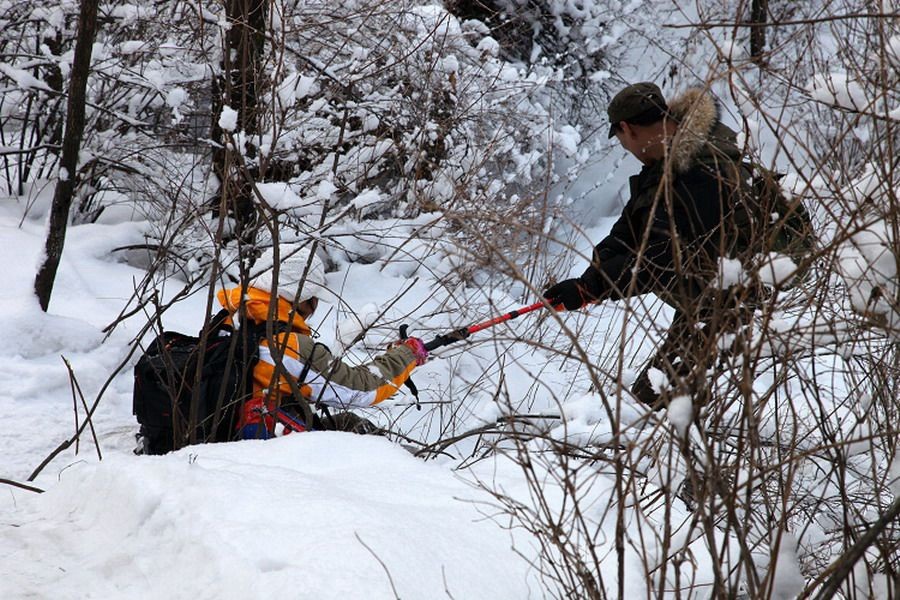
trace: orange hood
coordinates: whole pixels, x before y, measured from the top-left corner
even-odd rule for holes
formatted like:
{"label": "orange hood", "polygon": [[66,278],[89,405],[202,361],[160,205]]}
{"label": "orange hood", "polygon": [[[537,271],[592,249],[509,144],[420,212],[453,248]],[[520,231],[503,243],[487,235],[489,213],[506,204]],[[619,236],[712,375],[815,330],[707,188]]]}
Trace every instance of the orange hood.
{"label": "orange hood", "polygon": [[[250,286],[244,298],[244,305],[247,315],[254,321],[258,323],[265,322],[269,315],[271,299],[270,293]],[[290,302],[278,296],[278,303],[276,309],[275,320],[290,324],[293,331],[306,335],[310,335],[311,331],[302,316],[294,310]],[[217,296],[219,303],[233,314],[238,310],[241,301],[241,287],[219,290]]]}

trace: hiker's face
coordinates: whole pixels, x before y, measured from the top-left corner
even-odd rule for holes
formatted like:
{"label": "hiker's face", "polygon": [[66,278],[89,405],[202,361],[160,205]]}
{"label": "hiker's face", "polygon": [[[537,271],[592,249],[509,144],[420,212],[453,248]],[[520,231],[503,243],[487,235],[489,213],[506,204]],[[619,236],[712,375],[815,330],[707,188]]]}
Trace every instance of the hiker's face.
{"label": "hiker's face", "polygon": [[319,302],[318,298],[314,296],[306,301],[308,305],[309,309],[308,316],[312,316],[315,312],[318,306]]}
{"label": "hiker's face", "polygon": [[655,123],[644,125],[635,125],[625,122],[621,122],[615,133],[616,137],[623,147],[645,165],[664,158],[666,141],[674,134],[676,127],[673,122],[661,120]]}
{"label": "hiker's face", "polygon": [[311,317],[315,312],[318,306],[319,301],[317,297],[314,296],[306,300],[301,301],[297,306],[297,310],[304,319]]}
{"label": "hiker's face", "polygon": [[643,149],[646,143],[642,134],[641,129],[625,122],[621,122],[616,129],[615,135],[623,148],[640,160],[642,160]]}

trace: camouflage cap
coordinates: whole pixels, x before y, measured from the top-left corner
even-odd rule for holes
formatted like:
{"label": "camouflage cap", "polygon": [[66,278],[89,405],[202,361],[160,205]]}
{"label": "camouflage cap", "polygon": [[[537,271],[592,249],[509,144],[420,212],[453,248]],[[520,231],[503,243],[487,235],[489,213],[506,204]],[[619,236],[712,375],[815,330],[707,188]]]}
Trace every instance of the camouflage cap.
{"label": "camouflage cap", "polygon": [[659,87],[651,82],[641,82],[626,87],[616,94],[610,103],[607,110],[610,123],[609,139],[615,135],[615,130],[619,123],[623,121],[635,124],[646,124],[655,122],[663,118],[668,112],[668,106]]}

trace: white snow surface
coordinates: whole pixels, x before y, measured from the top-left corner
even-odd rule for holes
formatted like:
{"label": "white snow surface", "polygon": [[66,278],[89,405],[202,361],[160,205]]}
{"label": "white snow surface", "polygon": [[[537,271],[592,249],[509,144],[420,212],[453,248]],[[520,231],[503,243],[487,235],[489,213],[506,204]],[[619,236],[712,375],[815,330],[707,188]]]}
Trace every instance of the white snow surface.
{"label": "white snow surface", "polygon": [[[122,262],[115,248],[144,243],[148,223],[118,219],[110,223],[71,225],[48,312],[41,311],[33,294],[34,275],[42,257],[52,185],[27,200],[13,198],[0,205],[0,256],[7,276],[0,294],[0,393],[0,477],[22,483],[84,420],[86,410],[72,388],[64,359],[70,364],[88,406],[100,397],[92,420],[102,461],[88,429],[74,445],[58,453],[31,482],[42,494],[0,483],[0,598],[114,598],[225,599],[289,593],[291,598],[471,598],[514,599],[554,597],[554,587],[541,576],[538,542],[502,510],[492,491],[528,504],[534,494],[523,469],[501,453],[462,468],[467,447],[425,462],[386,438],[324,432],[297,434],[272,440],[193,446],[160,458],[133,455],[137,425],[131,411],[132,368],[140,352],[130,353],[150,314],[138,311],[105,332],[120,317],[145,272]],[[579,444],[611,442],[618,426],[629,439],[643,440],[654,433],[642,407],[623,396],[614,427],[605,401],[568,367],[563,354],[549,355],[528,344],[506,342],[513,332],[526,338],[550,326],[529,314],[461,346],[440,350],[413,374],[423,400],[466,407],[468,428],[489,423],[514,409],[494,399],[494,383],[502,377],[510,398],[527,400],[553,438]],[[434,281],[449,258],[423,241],[408,244],[397,266],[383,237],[411,228],[435,227],[427,214],[411,221],[368,222],[352,253],[368,256],[369,265],[336,257],[336,270],[326,274],[327,284],[342,294],[342,307],[313,317],[321,341],[338,353],[352,330],[371,325],[361,342],[343,350],[350,364],[367,363],[397,337],[397,325],[408,322],[411,335],[429,337],[523,304],[497,290],[486,302],[477,291],[457,291],[462,310],[435,311]],[[403,391],[364,415],[382,425],[400,423],[413,440],[434,440],[439,409],[416,411]],[[204,292],[176,302],[162,317],[166,330],[197,332],[207,306]],[[562,511],[566,500],[555,473],[537,470],[550,506]],[[605,506],[614,490],[612,478],[598,473],[584,502]],[[647,593],[639,558],[629,550],[625,586],[629,593]],[[608,331],[621,312],[599,309],[572,319],[590,319]],[[615,521],[596,514],[597,539],[613,539]],[[180,291],[183,282],[169,277],[156,288],[164,301]],[[420,260],[428,268],[410,272],[402,265]],[[616,554],[606,553],[603,568],[611,568]],[[555,334],[552,343],[569,345],[568,337]],[[693,549],[702,565],[708,560],[700,548]]]}
{"label": "white snow surface", "polygon": [[760,264],[758,273],[761,282],[770,286],[776,286],[790,283],[796,274],[798,267],[790,257],[779,253],[772,252],[763,258]]}
{"label": "white snow surface", "polygon": [[[25,204],[12,199],[0,207],[0,251],[7,282],[0,294],[0,336],[7,342],[0,347],[0,477],[24,483],[38,464],[75,431],[72,390],[63,357],[68,360],[90,405],[120,362],[127,364],[104,392],[93,419],[103,460],[86,430],[79,446],[61,452],[32,482],[43,494],[0,484],[0,599],[25,598],[249,598],[288,592],[291,598],[447,598],[523,598],[544,596],[537,575],[519,553],[534,557],[528,538],[516,544],[507,525],[488,518],[492,497],[469,476],[462,477],[446,459],[425,462],[386,438],[329,432],[292,435],[272,440],[193,446],[163,457],[138,457],[132,453],[137,425],[131,413],[131,343],[147,316],[126,319],[106,338],[102,329],[117,318],[142,271],[116,261],[112,248],[142,242],[143,222],[71,226],[48,313],[42,312],[32,294],[33,277],[43,252],[44,214],[37,210],[47,199],[39,196],[33,206],[35,212],[22,219]],[[164,314],[166,328],[194,332],[206,301],[197,294]],[[359,280],[356,294],[371,298],[390,293],[392,278]],[[518,469],[512,465],[503,484],[515,490]],[[435,378],[428,365],[420,370],[419,381],[427,384]],[[173,294],[180,285],[173,281],[159,288],[164,297]],[[323,328],[323,340],[336,341]],[[496,465],[483,478],[495,476]]]}
{"label": "white snow surface", "polygon": [[0,63],[0,72],[15,83],[20,88],[26,90],[32,88],[48,91],[52,91],[50,87],[43,81],[35,77],[25,70],[14,67],[6,63]]}
{"label": "white snow surface", "polygon": [[376,189],[365,189],[352,200],[351,204],[356,208],[366,213],[366,209],[372,206],[383,202],[383,195]]}
{"label": "white snow surface", "polygon": [[236,130],[238,114],[234,109],[226,105],[222,107],[222,109],[218,123],[219,127],[224,131],[232,132]]}
{"label": "white snow surface", "polygon": [[337,340],[341,348],[346,349],[350,348],[355,340],[374,325],[379,314],[378,308],[375,304],[369,303],[357,311],[355,315],[349,315],[349,317],[341,320],[338,325]]}
{"label": "white snow surface", "polygon": [[691,397],[686,395],[674,396],[668,407],[667,412],[668,419],[681,437],[685,436],[693,420],[693,403]]}
{"label": "white snow surface", "polygon": [[866,109],[870,104],[865,92],[860,84],[850,78],[846,73],[838,72],[830,72],[815,76],[807,88],[813,98],[819,101],[848,109],[861,111]]}
{"label": "white snow surface", "polygon": [[806,584],[797,555],[797,540],[790,534],[784,533],[781,538],[774,567],[775,570],[771,600],[790,600],[797,597],[803,590]]}
{"label": "white snow surface", "polygon": [[110,456],[100,463],[82,461],[59,474],[59,483],[43,495],[18,500],[19,507],[3,517],[5,533],[0,548],[6,576],[0,580],[1,597],[106,598],[196,598],[239,599],[259,597],[275,590],[288,591],[291,598],[395,598],[436,598],[443,597],[445,584],[454,598],[528,598],[526,564],[513,554],[509,534],[481,515],[472,500],[486,500],[485,494],[462,482],[437,463],[424,463],[383,438],[323,432],[269,440],[193,447],[162,457]]}
{"label": "white snow surface", "polygon": [[718,284],[720,289],[726,289],[733,285],[744,282],[744,276],[743,265],[739,260],[722,257],[719,260]]}

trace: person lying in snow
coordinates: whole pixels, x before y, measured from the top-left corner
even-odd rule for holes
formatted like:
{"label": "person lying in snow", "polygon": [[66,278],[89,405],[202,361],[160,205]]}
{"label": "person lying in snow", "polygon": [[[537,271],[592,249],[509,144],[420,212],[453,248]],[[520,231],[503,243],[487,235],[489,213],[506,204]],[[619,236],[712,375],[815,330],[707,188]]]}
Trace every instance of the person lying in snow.
{"label": "person lying in snow", "polygon": [[[263,323],[270,317],[280,325],[273,328],[273,348],[265,338],[260,341],[258,361],[253,370],[253,397],[238,408],[237,436],[243,440],[272,437],[279,416],[303,414],[293,396],[298,390],[310,407],[324,406],[340,411],[335,413],[325,410],[323,415],[314,415],[314,424],[288,422],[287,429],[334,429],[364,433],[375,430],[374,425],[347,410],[376,405],[396,393],[415,369],[427,360],[429,354],[419,338],[408,338],[397,343],[369,364],[353,367],[334,356],[326,346],[313,340],[307,321],[316,312],[322,293],[326,290],[324,265],[306,249],[283,247],[275,281],[272,269],[268,269],[251,281],[243,305],[244,314],[258,324]],[[218,300],[234,317],[241,303],[241,286],[218,291]],[[272,265],[273,253],[270,249],[257,261],[257,265]]]}

